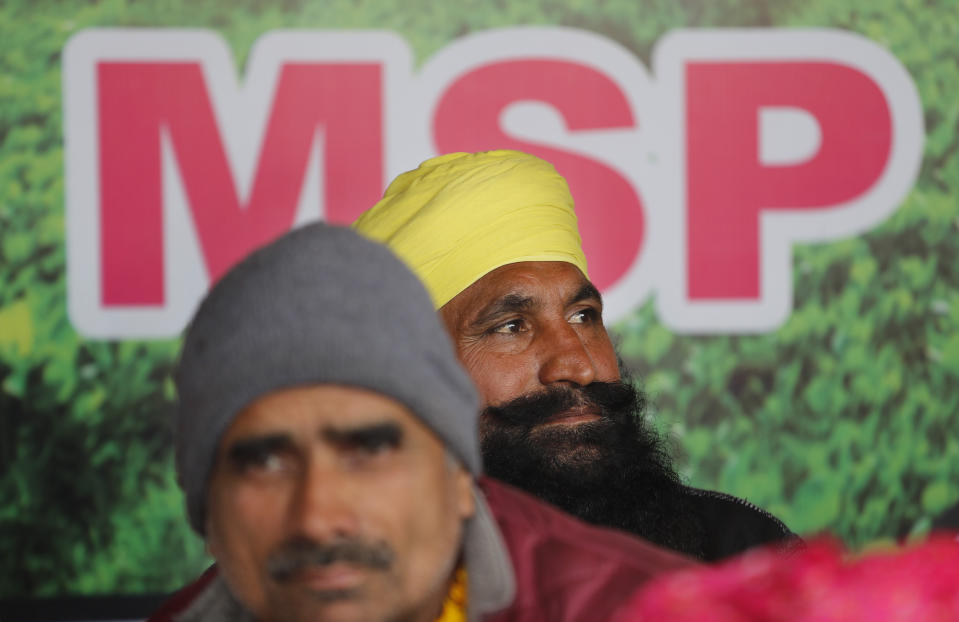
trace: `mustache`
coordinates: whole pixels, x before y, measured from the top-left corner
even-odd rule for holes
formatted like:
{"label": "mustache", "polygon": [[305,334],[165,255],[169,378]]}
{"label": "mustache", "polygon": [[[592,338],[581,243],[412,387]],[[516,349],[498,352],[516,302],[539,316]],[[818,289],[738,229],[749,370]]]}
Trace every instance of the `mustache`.
{"label": "mustache", "polygon": [[586,386],[576,387],[563,386],[549,387],[538,393],[521,396],[498,406],[489,406],[483,410],[482,415],[506,426],[530,428],[548,421],[557,415],[574,408],[587,408],[596,412],[602,419],[617,420],[622,419],[622,413],[632,412],[641,398],[636,388],[630,383],[618,381],[616,382],[593,382]]}
{"label": "mustache", "polygon": [[303,538],[298,538],[287,542],[269,556],[266,563],[266,568],[270,577],[280,582],[291,580],[302,569],[313,567],[324,567],[339,562],[345,562],[385,572],[391,568],[395,557],[393,550],[384,542],[368,542],[358,538],[340,538],[328,544],[322,544]]}

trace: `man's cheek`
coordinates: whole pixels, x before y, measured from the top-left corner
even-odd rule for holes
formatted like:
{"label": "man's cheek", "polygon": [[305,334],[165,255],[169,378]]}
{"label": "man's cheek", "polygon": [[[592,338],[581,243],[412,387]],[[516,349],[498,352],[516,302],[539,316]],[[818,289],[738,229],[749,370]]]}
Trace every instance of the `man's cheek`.
{"label": "man's cheek", "polygon": [[596,380],[603,382],[613,382],[620,379],[620,368],[618,358],[612,343],[608,335],[604,330],[601,335],[597,337],[593,351],[594,363],[597,369],[597,376]]}
{"label": "man's cheek", "polygon": [[478,390],[483,407],[494,405],[506,400],[511,392],[511,386],[515,379],[508,366],[509,362],[478,349],[470,352],[465,352],[461,360]]}
{"label": "man's cheek", "polygon": [[464,344],[458,343],[456,347],[457,357],[462,364],[473,379],[475,384],[480,384],[486,375],[485,363],[486,357],[483,350],[478,344],[474,343]]}
{"label": "man's cheek", "polygon": [[481,403],[480,407],[484,408],[497,405],[497,391],[502,387],[498,387],[494,379],[492,383],[487,383],[486,377],[480,374],[475,374],[471,369],[467,368],[477,389]]}

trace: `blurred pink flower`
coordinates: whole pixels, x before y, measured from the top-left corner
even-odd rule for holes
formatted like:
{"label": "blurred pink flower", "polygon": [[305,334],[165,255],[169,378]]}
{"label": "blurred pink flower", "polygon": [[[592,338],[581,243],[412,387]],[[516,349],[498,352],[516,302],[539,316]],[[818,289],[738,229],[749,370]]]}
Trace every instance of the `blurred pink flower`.
{"label": "blurred pink flower", "polygon": [[614,622],[903,622],[934,622],[959,621],[959,539],[940,535],[918,546],[873,552],[860,556],[848,556],[837,542],[826,540],[815,541],[796,553],[788,554],[766,549],[754,551],[715,566],[703,567],[663,576],[647,585]]}

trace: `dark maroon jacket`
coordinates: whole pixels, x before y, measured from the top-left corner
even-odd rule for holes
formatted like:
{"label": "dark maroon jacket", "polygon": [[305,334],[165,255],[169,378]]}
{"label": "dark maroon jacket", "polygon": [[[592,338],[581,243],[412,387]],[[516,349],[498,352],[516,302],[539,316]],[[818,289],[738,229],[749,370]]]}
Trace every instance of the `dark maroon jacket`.
{"label": "dark maroon jacket", "polygon": [[[480,479],[480,485],[499,526],[512,559],[516,580],[517,596],[506,610],[485,617],[484,622],[603,622],[624,607],[638,587],[659,574],[696,565],[694,561],[622,532],[591,526],[523,492],[486,477]],[[171,622],[174,616],[188,607],[216,575],[216,567],[211,567],[196,581],[173,595],[147,622]]]}
{"label": "dark maroon jacket", "polygon": [[500,528],[513,562],[517,585],[517,596],[507,609],[486,618],[487,622],[603,622],[619,610],[638,587],[659,574],[696,565],[693,561],[623,532],[591,526],[523,492],[489,478],[482,478],[480,484]]}

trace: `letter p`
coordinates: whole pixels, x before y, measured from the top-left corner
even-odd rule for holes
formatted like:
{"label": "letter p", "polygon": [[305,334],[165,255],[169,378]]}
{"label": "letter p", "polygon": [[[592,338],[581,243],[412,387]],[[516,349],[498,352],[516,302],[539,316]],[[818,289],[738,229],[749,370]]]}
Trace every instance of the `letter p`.
{"label": "letter p", "polygon": [[834,239],[864,231],[894,210],[913,184],[921,157],[922,119],[918,96],[909,76],[894,57],[874,43],[846,32],[817,31],[682,32],[668,36],[656,53],[657,78],[661,80],[675,144],[666,151],[679,174],[664,195],[671,198],[666,272],[672,277],[662,282],[663,317],[682,331],[754,332],[773,329],[790,314],[792,298],[791,243]]}

